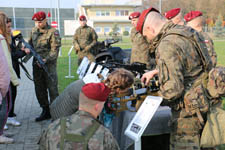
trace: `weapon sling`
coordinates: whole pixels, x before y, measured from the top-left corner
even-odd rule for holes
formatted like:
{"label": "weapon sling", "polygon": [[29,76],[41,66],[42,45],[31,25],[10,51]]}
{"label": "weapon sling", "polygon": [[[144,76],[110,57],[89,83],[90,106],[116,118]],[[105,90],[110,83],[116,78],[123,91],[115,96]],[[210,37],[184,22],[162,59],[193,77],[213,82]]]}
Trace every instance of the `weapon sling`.
{"label": "weapon sling", "polygon": [[61,125],[60,133],[61,137],[60,144],[60,150],[64,150],[64,148],[65,140],[73,142],[82,143],[83,143],[83,150],[88,150],[88,143],[90,139],[94,134],[99,127],[101,125],[96,121],[93,122],[95,123],[91,126],[87,128],[87,131],[85,136],[78,135],[74,134],[68,134],[66,131],[66,118],[64,117],[60,119],[60,127]]}

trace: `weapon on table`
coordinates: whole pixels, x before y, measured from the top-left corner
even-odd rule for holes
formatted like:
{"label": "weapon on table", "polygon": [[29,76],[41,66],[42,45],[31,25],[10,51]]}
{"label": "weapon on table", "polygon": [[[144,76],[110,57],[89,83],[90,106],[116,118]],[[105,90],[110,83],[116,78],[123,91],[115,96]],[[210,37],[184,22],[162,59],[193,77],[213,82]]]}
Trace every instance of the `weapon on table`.
{"label": "weapon on table", "polygon": [[[30,50],[31,54],[30,56],[33,56],[37,61],[41,68],[45,69],[44,70],[47,74],[49,78],[53,81],[53,79],[49,72],[48,71],[47,67],[46,67],[45,63],[42,58],[34,49],[30,44],[25,41],[20,31],[19,30],[15,30],[14,32],[13,30],[13,37],[14,39],[20,41],[18,42],[22,42],[24,44],[25,48],[28,48]],[[28,61],[30,57],[28,55],[28,59],[25,61]]]}
{"label": "weapon on table", "polygon": [[131,64],[124,64],[113,61],[109,61],[107,63],[103,63],[99,64],[102,65],[102,66],[109,69],[110,71],[110,72],[117,68],[122,68],[126,69],[130,71],[136,76],[138,76],[139,79],[145,72],[146,69],[147,71],[146,64],[137,62],[135,62]]}
{"label": "weapon on table", "polygon": [[149,85],[148,86],[144,86],[139,79],[136,78],[135,81],[134,85],[127,91],[123,93],[117,94],[110,97],[107,103],[106,107],[106,111],[110,113],[114,112],[117,113],[121,112],[125,110],[130,110],[127,105],[127,102],[136,100],[135,109],[135,111],[137,111],[141,105],[142,103],[148,95],[157,96],[158,96],[159,85],[157,80],[151,80]]}

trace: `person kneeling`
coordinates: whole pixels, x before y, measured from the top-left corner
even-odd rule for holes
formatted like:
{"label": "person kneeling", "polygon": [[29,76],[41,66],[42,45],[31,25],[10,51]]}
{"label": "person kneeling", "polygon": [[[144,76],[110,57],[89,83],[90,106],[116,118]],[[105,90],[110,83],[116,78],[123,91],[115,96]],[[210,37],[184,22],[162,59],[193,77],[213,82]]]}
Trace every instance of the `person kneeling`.
{"label": "person kneeling", "polygon": [[46,150],[44,149],[54,150],[65,149],[63,150],[72,149],[87,149],[91,150],[95,149],[102,150],[115,150],[119,149],[118,143],[114,138],[110,131],[101,124],[97,119],[103,108],[106,100],[111,92],[119,92],[116,90],[111,90],[106,84],[102,83],[88,83],[83,86],[80,93],[79,100],[79,107],[78,111],[74,114],[70,116],[61,118],[56,120],[50,124],[47,130],[43,132],[39,142],[40,146],[40,150]]}

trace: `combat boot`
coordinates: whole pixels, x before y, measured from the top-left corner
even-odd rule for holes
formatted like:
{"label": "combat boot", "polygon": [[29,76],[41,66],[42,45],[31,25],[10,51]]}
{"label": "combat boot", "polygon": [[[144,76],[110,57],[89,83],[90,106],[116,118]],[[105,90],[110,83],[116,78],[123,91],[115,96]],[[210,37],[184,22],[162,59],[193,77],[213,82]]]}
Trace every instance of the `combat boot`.
{"label": "combat boot", "polygon": [[51,118],[49,107],[47,106],[48,107],[43,107],[42,110],[42,112],[40,116],[35,119],[36,123],[37,122],[49,119]]}

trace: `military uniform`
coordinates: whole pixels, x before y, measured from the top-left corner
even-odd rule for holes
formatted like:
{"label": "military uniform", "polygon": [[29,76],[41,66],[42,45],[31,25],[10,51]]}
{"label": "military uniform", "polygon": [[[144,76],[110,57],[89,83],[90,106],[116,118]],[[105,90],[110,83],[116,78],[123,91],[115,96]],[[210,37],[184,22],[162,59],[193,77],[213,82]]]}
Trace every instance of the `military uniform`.
{"label": "military uniform", "polygon": [[57,68],[57,60],[59,48],[61,45],[61,39],[58,30],[55,29],[48,25],[46,25],[46,27],[42,29],[38,29],[37,27],[33,27],[29,41],[29,43],[42,58],[46,60],[45,66],[46,64],[48,71],[52,77],[53,81],[49,78],[47,74],[43,69],[39,67],[36,59],[34,57],[33,62],[33,74],[35,89],[36,95],[39,103],[42,108],[45,108],[49,106],[48,97],[48,92],[49,90],[50,102],[52,102],[58,95],[58,89]]}
{"label": "military uniform", "polygon": [[66,88],[52,103],[50,106],[50,111],[52,119],[55,120],[59,118],[68,116],[73,114],[78,110],[79,102],[79,96],[82,86],[85,85],[84,81],[82,80],[78,80],[72,83],[68,86]]}
{"label": "military uniform", "polygon": [[204,38],[204,41],[207,47],[209,53],[209,57],[210,56],[212,61],[213,67],[216,67],[217,63],[217,55],[214,49],[214,44],[211,38],[210,38],[208,34],[202,31],[198,33],[200,33]]}
{"label": "military uniform", "polygon": [[59,119],[50,124],[47,130],[43,132],[39,142],[40,146],[40,150],[60,150],[58,149],[65,150],[73,149],[80,150],[88,149],[91,150],[116,150],[120,149],[116,141],[112,135],[109,130],[102,125],[93,117],[87,112],[78,110],[75,114],[74,114],[66,119]]}
{"label": "military uniform", "polygon": [[[165,103],[168,103],[172,110],[171,129],[172,127],[170,142],[171,143],[170,148],[172,150],[183,150],[181,149],[190,150],[200,150],[200,135],[202,128],[199,119],[196,115],[191,115],[185,110],[184,103],[184,95],[199,77],[204,72],[204,68],[200,57],[196,48],[191,41],[185,38],[184,36],[190,36],[195,35],[198,37],[197,33],[193,29],[183,26],[175,25],[170,21],[165,24],[158,35],[158,36],[153,39],[153,42],[156,49],[156,61],[159,72],[160,94],[163,98]],[[206,69],[210,70],[212,66],[211,61],[208,54],[208,65]],[[175,34],[169,34],[170,33],[177,32],[183,36]],[[207,55],[207,50],[205,50]]]}
{"label": "military uniform", "polygon": [[143,63],[147,65],[148,68],[150,65],[150,53],[153,53],[149,50],[151,50],[149,46],[149,44],[145,38],[134,28],[132,28],[130,36],[132,44],[131,58],[130,63],[137,62]]}
{"label": "military uniform", "polygon": [[86,26],[80,26],[76,31],[74,35],[73,40],[74,48],[76,52],[78,55],[78,64],[79,66],[84,56],[88,57],[89,60],[93,62],[94,60],[95,62],[94,50],[95,49],[93,49],[97,42],[98,37],[94,29],[89,26],[85,25]]}

